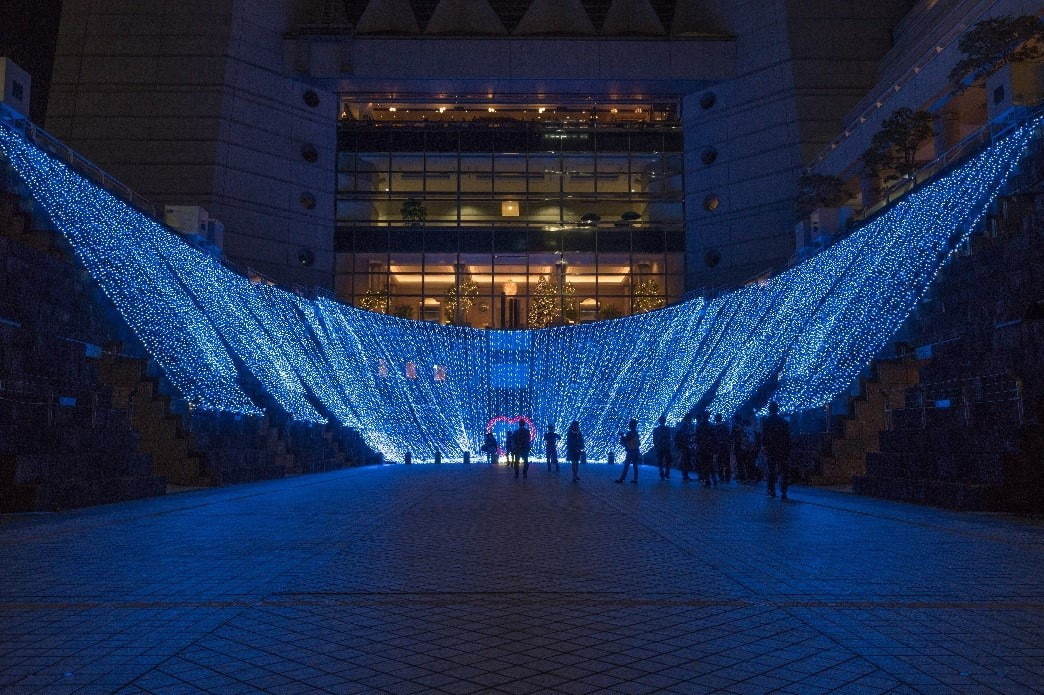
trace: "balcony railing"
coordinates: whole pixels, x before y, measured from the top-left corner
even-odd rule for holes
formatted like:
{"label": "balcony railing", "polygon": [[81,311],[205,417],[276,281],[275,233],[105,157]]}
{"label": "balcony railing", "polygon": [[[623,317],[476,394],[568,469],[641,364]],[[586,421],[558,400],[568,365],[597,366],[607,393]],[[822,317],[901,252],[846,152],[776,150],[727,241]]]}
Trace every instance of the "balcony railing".
{"label": "balcony railing", "polygon": [[979,424],[1022,426],[1024,417],[1023,385],[1018,379],[1007,374],[999,373],[922,384],[906,389],[885,391],[887,424],[890,430],[924,430],[935,424],[948,426],[969,427]]}
{"label": "balcony railing", "polygon": [[0,119],[16,130],[36,146],[60,160],[75,171],[100,187],[118,197],[139,210],[153,217],[157,217],[157,206],[114,177],[108,174],[82,155],[39,126],[33,123],[20,114],[0,104]]}
{"label": "balcony railing", "polygon": [[1015,129],[1030,121],[1044,115],[1044,104],[1040,104],[1019,118],[1003,121],[990,121],[920,168],[911,176],[895,182],[882,191],[881,198],[874,205],[861,208],[855,215],[855,220],[862,221],[868,219],[932,178],[1001,139]]}

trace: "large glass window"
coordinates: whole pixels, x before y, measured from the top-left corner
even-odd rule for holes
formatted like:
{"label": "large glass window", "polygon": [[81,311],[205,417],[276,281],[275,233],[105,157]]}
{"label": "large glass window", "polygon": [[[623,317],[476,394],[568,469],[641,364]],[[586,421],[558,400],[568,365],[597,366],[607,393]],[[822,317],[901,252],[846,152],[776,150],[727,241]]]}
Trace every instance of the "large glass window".
{"label": "large glass window", "polygon": [[516,328],[583,322],[653,310],[679,298],[683,290],[684,250],[680,127],[676,104],[601,103],[581,97],[576,104],[469,101],[456,103],[355,101],[345,98],[339,130],[337,168],[337,293],[342,299],[368,309],[410,318],[483,327]]}

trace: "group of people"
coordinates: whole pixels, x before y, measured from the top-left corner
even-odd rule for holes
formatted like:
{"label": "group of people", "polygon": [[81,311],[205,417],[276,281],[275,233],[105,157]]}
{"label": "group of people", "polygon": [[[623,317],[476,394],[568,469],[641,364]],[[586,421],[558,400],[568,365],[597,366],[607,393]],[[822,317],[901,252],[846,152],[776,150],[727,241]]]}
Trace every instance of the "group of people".
{"label": "group of people", "polygon": [[[675,450],[679,456],[678,466],[685,481],[693,480],[692,473],[696,474],[706,488],[735,479],[741,482],[758,482],[766,477],[769,496],[775,497],[777,484],[783,499],[787,498],[791,444],[789,423],[779,414],[779,404],[770,402],[767,417],[762,418],[760,431],[755,431],[753,423],[739,414],[734,417],[731,428],[718,413],[712,423],[709,413],[702,411],[696,414],[687,414],[673,431],[667,426],[665,417],[660,417],[658,426],[653,430],[653,445],[661,479],[669,479]],[[764,471],[756,464],[759,453],[764,454]],[[623,482],[628,472],[626,466],[618,482]],[[638,478],[636,468],[634,482]]]}
{"label": "group of people", "polygon": [[[752,422],[737,413],[730,426],[719,413],[712,419],[706,411],[687,414],[673,429],[667,425],[666,417],[660,417],[658,425],[652,432],[652,444],[661,479],[669,479],[676,462],[684,481],[694,480],[694,473],[706,488],[735,479],[742,482],[759,482],[763,477],[767,480],[768,494],[775,498],[777,483],[783,500],[787,498],[791,444],[789,424],[779,413],[778,403],[771,402],[757,432]],[[526,425],[520,421],[518,428],[508,432],[504,449],[517,477],[527,478],[534,436]],[[642,460],[641,441],[636,420],[631,420],[627,430],[618,436],[625,453],[623,472],[614,482],[623,483],[633,468],[632,483],[637,483],[639,466]],[[565,443],[566,460],[571,463],[573,482],[579,482],[579,465],[585,458],[585,445],[578,421],[573,421],[566,432]],[[559,471],[558,449],[561,438],[551,423],[543,436],[545,459],[548,471]],[[500,448],[494,435],[487,431],[482,449],[491,465],[497,462]],[[759,453],[764,456],[764,472],[757,464]]]}
{"label": "group of people", "polygon": [[[529,460],[532,449],[532,434],[525,424],[520,422],[518,428],[507,433],[504,450],[508,458],[508,462],[514,469],[516,479],[520,474],[523,479],[528,478]],[[585,455],[585,443],[578,421],[573,421],[567,430],[565,443],[566,459],[571,465],[573,482],[579,482],[579,466]],[[543,436],[545,451],[545,459],[548,471],[559,471],[558,444],[562,436],[557,433],[554,425],[550,424]],[[496,463],[500,452],[500,448],[492,432],[487,432],[482,449],[491,465]]]}

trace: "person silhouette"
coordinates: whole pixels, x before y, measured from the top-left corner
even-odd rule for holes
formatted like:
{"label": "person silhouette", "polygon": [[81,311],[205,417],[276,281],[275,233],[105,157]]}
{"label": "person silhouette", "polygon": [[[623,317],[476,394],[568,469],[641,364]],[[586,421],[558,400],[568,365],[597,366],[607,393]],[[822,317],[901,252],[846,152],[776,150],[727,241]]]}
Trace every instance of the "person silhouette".
{"label": "person silhouette", "polygon": [[716,445],[715,431],[710,423],[709,416],[706,411],[702,411],[698,414],[695,435],[697,449],[696,453],[699,471],[699,476],[705,487],[711,487],[713,476],[713,467]]}
{"label": "person silhouette", "polygon": [[579,422],[575,420],[571,422],[566,434],[566,456],[571,465],[573,478],[573,482],[579,482],[579,465],[584,456],[585,450],[584,438],[580,430]]}
{"label": "person silhouette", "polygon": [[722,413],[716,413],[714,418],[715,442],[716,440],[715,455],[716,457],[715,468],[719,482],[727,482],[731,481],[732,474],[731,457],[731,446],[729,425],[724,421]]}
{"label": "person silhouette", "polygon": [[549,424],[546,433],[544,434],[545,452],[545,457],[548,471],[551,472],[553,463],[555,472],[559,472],[559,466],[557,444],[561,437],[555,430],[554,424]]}
{"label": "person silhouette", "polygon": [[680,464],[683,476],[683,481],[692,481],[691,474],[694,469],[695,452],[694,449],[694,432],[692,423],[693,417],[691,413],[687,413],[679,423],[675,432],[674,440],[675,446],[678,449],[680,457]]}
{"label": "person silhouette", "polygon": [[520,422],[517,430],[513,431],[512,444],[516,460],[515,465],[515,478],[518,479],[520,467],[523,479],[528,477],[529,457],[532,445],[530,433],[524,422]]}
{"label": "person silhouette", "polygon": [[620,444],[624,446],[625,454],[624,468],[622,472],[620,478],[615,480],[616,483],[623,483],[627,476],[628,468],[633,465],[633,478],[631,482],[635,485],[638,481],[638,469],[640,461],[640,439],[637,429],[637,421],[633,419],[629,421],[629,429],[620,435]]}
{"label": "person silhouette", "polygon": [[779,414],[779,404],[772,400],[768,406],[769,413],[762,422],[761,446],[765,454],[767,473],[767,492],[770,497],[775,497],[776,491],[776,482],[778,477],[782,500],[788,499],[787,493],[789,484],[789,462],[791,450],[790,424]]}
{"label": "person silhouette", "polygon": [[486,455],[487,463],[491,465],[495,465],[497,460],[497,454],[499,447],[493,432],[487,432],[484,439],[484,443],[480,450]]}
{"label": "person silhouette", "polygon": [[756,450],[754,433],[750,423],[741,414],[737,413],[734,419],[731,435],[732,439],[737,479],[744,483],[754,480],[753,463]]}
{"label": "person silhouette", "polygon": [[658,421],[658,425],[653,431],[653,443],[656,455],[660,478],[669,480],[672,461],[671,448],[671,433],[670,429],[666,424],[666,416],[661,416]]}

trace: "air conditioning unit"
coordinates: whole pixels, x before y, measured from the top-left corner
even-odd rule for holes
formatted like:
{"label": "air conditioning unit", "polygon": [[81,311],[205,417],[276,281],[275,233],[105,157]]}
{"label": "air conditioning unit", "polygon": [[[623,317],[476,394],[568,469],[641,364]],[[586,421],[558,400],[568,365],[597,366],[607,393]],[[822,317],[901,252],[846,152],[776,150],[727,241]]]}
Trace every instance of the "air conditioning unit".
{"label": "air conditioning unit", "polygon": [[164,210],[164,221],[170,227],[184,234],[203,234],[210,215],[207,210],[199,206],[187,205],[165,205]]}
{"label": "air conditioning unit", "polygon": [[219,220],[210,218],[208,211],[200,206],[184,205],[166,205],[164,209],[164,220],[167,225],[183,234],[191,245],[215,258],[220,258],[222,254],[224,231],[224,226]]}
{"label": "air conditioning unit", "polygon": [[853,208],[846,206],[832,208],[816,208],[806,219],[799,222],[795,228],[795,248],[799,251],[799,256],[806,257],[829,245],[832,239],[845,233],[854,214]]}
{"label": "air conditioning unit", "polygon": [[205,224],[202,234],[205,238],[207,242],[213,245],[219,249],[223,248],[224,227],[223,223],[216,219],[210,218]]}
{"label": "air conditioning unit", "polygon": [[0,103],[21,115],[27,117],[29,113],[31,90],[31,79],[29,74],[9,58],[0,56],[0,83],[3,89],[0,99]]}

